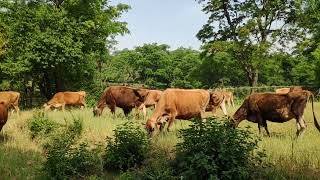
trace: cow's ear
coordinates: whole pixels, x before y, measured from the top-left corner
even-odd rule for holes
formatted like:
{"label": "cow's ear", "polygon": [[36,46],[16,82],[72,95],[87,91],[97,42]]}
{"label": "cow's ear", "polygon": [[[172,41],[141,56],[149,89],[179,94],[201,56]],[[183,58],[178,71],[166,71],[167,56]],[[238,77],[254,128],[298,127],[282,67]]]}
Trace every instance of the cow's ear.
{"label": "cow's ear", "polygon": [[145,99],[143,98],[146,97],[148,95],[149,91],[145,89],[133,89],[134,94],[141,99]]}

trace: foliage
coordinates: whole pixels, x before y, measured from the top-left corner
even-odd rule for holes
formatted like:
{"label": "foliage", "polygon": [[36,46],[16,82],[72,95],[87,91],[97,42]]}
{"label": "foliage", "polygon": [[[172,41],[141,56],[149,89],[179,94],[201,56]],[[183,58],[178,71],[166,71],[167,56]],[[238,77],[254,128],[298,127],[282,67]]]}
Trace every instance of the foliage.
{"label": "foliage", "polygon": [[[306,0],[300,5],[303,7],[297,14],[295,18],[298,26],[302,29],[300,33],[302,37],[297,46],[297,52],[305,61],[301,65],[296,68],[296,75],[302,79],[305,77],[313,77],[312,81],[318,86],[320,85],[320,65],[319,67],[320,61],[320,30],[320,16],[319,14],[320,2],[315,0]],[[302,76],[299,75],[302,71]],[[308,36],[305,35],[308,34]]]}
{"label": "foliage", "polygon": [[[221,1],[199,0],[198,2],[203,5],[202,11],[208,14],[208,21],[197,34],[198,39],[204,42],[229,41],[233,43],[232,49],[233,53],[231,54],[237,62],[238,68],[241,68],[247,77],[249,85],[254,86],[258,84],[259,71],[266,58],[272,46],[277,42],[281,42],[284,38],[282,37],[289,28],[289,21],[291,14],[295,12],[294,0],[260,1],[233,1],[229,0]],[[214,27],[218,24],[218,28]]]}
{"label": "foliage", "polygon": [[98,148],[94,149],[90,149],[89,144],[85,142],[78,144],[83,128],[82,121],[76,118],[73,123],[68,126],[63,132],[54,136],[51,141],[44,146],[47,153],[46,160],[44,164],[44,171],[51,177],[55,179],[62,179],[83,178],[87,176],[94,175],[98,175],[102,173],[102,162],[99,153],[102,151]]}
{"label": "foliage", "polygon": [[176,155],[175,169],[178,175],[190,179],[247,179],[252,177],[254,171],[256,171],[256,165],[261,165],[263,153],[257,151],[259,141],[255,138],[252,135],[248,130],[243,130],[233,129],[229,123],[219,123],[217,119],[210,119],[206,122],[196,121],[188,128],[180,131],[180,137],[183,141],[177,144]]}
{"label": "foliage", "polygon": [[57,128],[61,126],[61,125],[52,120],[47,117],[43,111],[37,111],[33,116],[28,122],[28,127],[30,131],[31,137],[32,139],[38,137],[45,137],[49,136],[52,132],[56,131]]}
{"label": "foliage", "polygon": [[128,168],[133,168],[137,167],[142,164],[146,157],[149,147],[147,136],[144,130],[130,122],[124,124],[117,127],[114,131],[114,139],[107,137],[107,144],[106,151],[104,157],[104,168],[110,170],[116,170],[114,171],[122,170],[124,171],[130,169]]}
{"label": "foliage", "polygon": [[111,6],[107,0],[95,0],[91,1],[77,0],[65,0],[60,6],[49,1],[26,1],[28,0],[16,1],[5,0],[0,2],[0,14],[1,22],[0,32],[4,32],[8,43],[4,58],[0,65],[1,74],[5,75],[0,77],[0,80],[9,80],[11,84],[19,84],[21,89],[26,88],[26,84],[30,81],[34,84],[32,89],[39,88],[42,95],[48,99],[56,92],[66,90],[77,90],[86,88],[93,79],[96,72],[96,68],[109,53],[107,47],[113,44],[112,40],[115,35],[127,33],[126,23],[118,21],[122,13],[127,11],[129,6],[122,4]]}
{"label": "foliage", "polygon": [[157,144],[153,143],[148,154],[148,156],[141,167],[142,168],[131,169],[125,173],[121,174],[120,179],[127,180],[125,179],[140,180],[170,180],[179,179],[173,174],[174,170],[172,166],[171,165],[172,160],[170,159],[168,154]]}

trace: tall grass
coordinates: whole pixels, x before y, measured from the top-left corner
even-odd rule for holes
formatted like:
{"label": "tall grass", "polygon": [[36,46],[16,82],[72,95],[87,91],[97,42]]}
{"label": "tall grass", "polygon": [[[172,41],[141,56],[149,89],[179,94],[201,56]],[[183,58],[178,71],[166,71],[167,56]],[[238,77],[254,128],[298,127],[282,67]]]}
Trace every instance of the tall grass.
{"label": "tall grass", "polygon": [[[269,131],[271,132],[271,137],[268,137],[264,134],[260,135],[262,139],[260,147],[264,149],[267,155],[266,161],[275,167],[267,170],[267,178],[274,179],[317,179],[320,175],[320,134],[314,126],[312,120],[311,105],[308,103],[305,114],[305,119],[308,126],[304,135],[301,139],[295,140],[296,124],[294,120],[284,123],[274,123],[268,122]],[[43,161],[43,151],[41,147],[35,140],[31,140],[27,126],[27,122],[33,115],[33,111],[23,111],[19,117],[15,114],[11,115],[7,123],[0,134],[0,172],[2,179],[42,179],[45,177],[39,170]],[[140,124],[144,122],[142,115],[139,119],[135,119],[132,114],[129,118],[124,117],[122,111],[117,110],[115,118],[107,108],[102,117],[93,117],[92,110],[88,109],[81,110],[73,109],[74,110],[63,112],[59,111],[55,112],[48,112],[48,117],[57,122],[63,124],[76,117],[82,117],[84,126],[83,140],[93,144],[104,143],[107,136],[112,136],[116,126],[128,121],[135,121]],[[185,128],[191,123],[188,121],[183,121],[177,120],[174,125],[171,132],[167,133],[160,133],[153,139],[153,143],[156,144],[170,156],[174,154],[172,152],[179,141],[177,135],[178,129]],[[248,126],[252,127],[251,130],[258,135],[258,125],[245,121],[240,124],[240,128],[244,128]],[[315,107],[317,116],[320,121],[320,103],[316,103]],[[233,114],[237,108],[228,108],[229,114]],[[150,116],[151,111],[147,112]]]}

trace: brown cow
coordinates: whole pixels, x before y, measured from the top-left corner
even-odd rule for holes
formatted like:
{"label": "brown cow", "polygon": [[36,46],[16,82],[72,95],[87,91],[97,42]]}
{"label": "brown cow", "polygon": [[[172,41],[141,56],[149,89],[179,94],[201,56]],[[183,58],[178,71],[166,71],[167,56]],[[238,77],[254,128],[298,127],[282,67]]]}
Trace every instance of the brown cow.
{"label": "brown cow", "polygon": [[206,112],[212,111],[213,115],[216,116],[216,111],[219,106],[222,111],[223,111],[224,115],[226,115],[228,114],[225,106],[225,101],[226,97],[224,93],[222,92],[217,91],[213,92],[210,92],[210,100],[207,107],[206,108]]}
{"label": "brown cow", "polygon": [[302,135],[306,128],[305,122],[303,118],[304,110],[309,96],[312,96],[312,107],[314,119],[314,122],[318,130],[320,131],[320,127],[317,121],[314,113],[313,102],[313,96],[311,92],[304,90],[298,91],[291,91],[286,94],[264,93],[258,93],[252,94],[248,96],[240,107],[233,116],[234,127],[237,127],[240,122],[245,119],[254,123],[258,123],[259,132],[261,132],[260,128],[261,124],[265,129],[268,135],[270,136],[267,126],[267,120],[273,122],[283,123],[295,118],[297,122],[297,136]]}
{"label": "brown cow", "polygon": [[210,98],[210,94],[208,91],[199,89],[190,90],[180,89],[168,89],[163,92],[157,105],[152,115],[148,120],[145,126],[149,134],[153,134],[152,133],[157,125],[160,126],[161,131],[165,122],[168,121],[168,125],[167,130],[169,131],[170,128],[175,119],[175,118],[187,120],[196,117],[205,118],[205,110],[209,102]]}
{"label": "brown cow", "polygon": [[3,127],[6,123],[8,118],[8,110],[6,102],[2,101],[0,101],[0,133]]}
{"label": "brown cow", "polygon": [[286,94],[290,92],[291,91],[298,91],[303,90],[302,87],[298,86],[294,86],[296,87],[286,88],[280,88],[275,90],[276,93],[279,94]]}
{"label": "brown cow", "polygon": [[157,103],[159,100],[162,93],[162,91],[158,90],[148,90],[148,94],[145,98],[143,103],[139,106],[139,110],[143,112],[144,116],[144,119],[146,119],[146,108],[153,107],[155,108]]}
{"label": "brown cow", "polygon": [[20,94],[19,92],[9,91],[2,91],[4,92],[0,92],[0,101],[6,102],[6,103],[9,109],[10,108],[14,108],[15,111],[19,114],[20,111],[19,106]]}
{"label": "brown cow", "polygon": [[115,115],[115,108],[117,107],[121,108],[124,112],[125,116],[127,116],[131,112],[133,108],[137,108],[143,103],[145,98],[148,94],[148,90],[146,89],[137,89],[129,87],[123,86],[109,86],[111,87],[107,88],[101,96],[99,101],[98,102],[96,107],[94,107],[93,112],[94,116],[100,116],[102,113],[103,109],[107,106],[109,107],[113,115],[114,113]]}
{"label": "brown cow", "polygon": [[45,110],[48,110],[52,108],[57,108],[61,107],[64,112],[65,108],[66,105],[79,106],[81,107],[81,109],[86,106],[85,100],[86,94],[86,92],[84,91],[81,91],[77,92],[59,92],[57,93],[46,103],[44,105]]}

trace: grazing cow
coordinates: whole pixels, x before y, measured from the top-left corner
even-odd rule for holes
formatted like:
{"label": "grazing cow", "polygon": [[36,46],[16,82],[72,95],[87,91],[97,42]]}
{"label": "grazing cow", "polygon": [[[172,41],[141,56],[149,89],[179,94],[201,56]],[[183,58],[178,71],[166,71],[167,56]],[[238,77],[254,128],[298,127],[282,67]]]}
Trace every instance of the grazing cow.
{"label": "grazing cow", "polygon": [[66,104],[67,105],[70,106],[80,106],[81,108],[81,109],[86,106],[85,100],[86,94],[86,92],[84,91],[81,91],[77,92],[59,92],[57,93],[46,103],[44,105],[45,110],[48,110],[52,108],[57,108],[61,107],[61,108],[64,112]]}
{"label": "grazing cow", "polygon": [[227,115],[227,111],[225,105],[225,101],[226,97],[224,93],[225,92],[214,91],[216,92],[210,92],[210,100],[207,107],[206,108],[206,112],[212,111],[213,115],[216,116],[216,111],[219,106],[222,111],[223,111],[224,115]]}
{"label": "grazing cow", "polygon": [[175,119],[175,118],[187,120],[195,117],[204,118],[205,116],[205,110],[209,102],[210,98],[210,94],[208,91],[199,89],[190,90],[180,89],[168,89],[163,92],[157,105],[152,115],[148,120],[145,126],[150,136],[154,130],[156,126],[160,126],[159,127],[161,131],[165,122],[168,121],[168,125],[167,130],[169,131],[170,128]]}
{"label": "grazing cow", "polygon": [[20,94],[19,92],[9,91],[2,91],[4,92],[0,92],[0,101],[6,102],[6,103],[9,109],[10,108],[14,108],[15,111],[19,114],[20,111],[19,106]]}
{"label": "grazing cow", "polygon": [[146,108],[153,107],[155,108],[157,103],[159,100],[162,93],[162,91],[158,90],[148,90],[148,94],[145,98],[143,103],[139,106],[139,110],[143,112],[144,116],[144,120],[146,117]]}
{"label": "grazing cow", "polygon": [[281,123],[286,122],[294,118],[296,119],[297,129],[297,136],[302,135],[306,128],[306,125],[303,116],[307,101],[310,96],[312,96],[312,108],[315,126],[320,132],[320,127],[317,121],[314,113],[313,102],[313,96],[311,92],[304,90],[297,91],[291,90],[286,94],[264,93],[258,93],[252,94],[248,96],[240,107],[233,116],[234,127],[237,127],[240,122],[245,119],[254,123],[258,123],[259,132],[261,132],[260,125],[264,127],[268,135],[270,136],[267,126],[267,120],[272,122],[276,122]]}
{"label": "grazing cow", "polygon": [[3,127],[6,123],[8,118],[8,110],[6,102],[2,101],[0,101],[0,133]]}
{"label": "grazing cow", "polygon": [[286,94],[290,92],[291,91],[298,91],[303,90],[302,87],[298,86],[294,86],[296,87],[286,88],[280,88],[275,90],[276,94]]}
{"label": "grazing cow", "polygon": [[225,102],[230,108],[230,106],[234,107],[234,97],[232,92],[228,91],[222,91],[223,95],[224,93],[225,98]]}
{"label": "grazing cow", "polygon": [[113,115],[114,113],[115,115],[115,108],[117,107],[121,108],[124,112],[125,116],[127,116],[131,112],[133,108],[137,108],[143,103],[145,98],[148,94],[148,90],[146,89],[137,89],[129,87],[123,86],[109,86],[111,87],[107,88],[101,96],[99,101],[98,102],[96,107],[94,107],[93,112],[94,116],[100,116],[102,113],[103,109],[107,106],[109,107]]}

